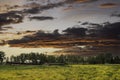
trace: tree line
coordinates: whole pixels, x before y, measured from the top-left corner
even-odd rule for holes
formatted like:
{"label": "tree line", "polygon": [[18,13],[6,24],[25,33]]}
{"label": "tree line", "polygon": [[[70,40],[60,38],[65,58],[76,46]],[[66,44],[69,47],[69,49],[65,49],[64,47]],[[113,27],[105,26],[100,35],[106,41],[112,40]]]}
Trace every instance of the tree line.
{"label": "tree line", "polygon": [[113,55],[109,53],[96,55],[97,56],[88,56],[72,55],[50,55],[39,53],[33,53],[35,52],[27,53],[21,53],[21,54],[16,56],[12,55],[11,57],[5,57],[5,53],[1,51],[0,52],[0,63],[2,64],[3,62],[7,64],[30,64],[35,65],[50,64],[120,64],[120,57],[118,56],[113,56]]}

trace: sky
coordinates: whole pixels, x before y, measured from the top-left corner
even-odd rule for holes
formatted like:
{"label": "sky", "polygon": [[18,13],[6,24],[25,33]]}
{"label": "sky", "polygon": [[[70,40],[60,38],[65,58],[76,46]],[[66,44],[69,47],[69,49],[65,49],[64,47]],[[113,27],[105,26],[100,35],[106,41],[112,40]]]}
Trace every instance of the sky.
{"label": "sky", "polygon": [[[67,27],[71,27],[75,25],[81,25],[78,22],[78,21],[85,22],[101,23],[108,22],[115,22],[119,21],[119,17],[111,17],[111,13],[112,14],[116,12],[119,13],[120,4],[120,0],[76,0],[77,1],[73,0],[75,2],[71,3],[65,3],[65,4],[60,6],[47,9],[39,12],[35,14],[31,14],[27,13],[24,18],[22,23],[16,24],[10,24],[9,26],[15,27],[14,28],[14,30],[7,30],[13,32],[19,31],[32,30],[38,30],[53,31],[55,29],[63,30],[67,28]],[[19,7],[13,9],[18,10],[16,9],[23,11],[20,9],[24,9],[31,8],[34,6],[32,5],[37,6],[39,3],[39,6],[44,5],[48,6],[47,5],[47,0],[14,0],[1,0],[0,2],[3,7],[0,9],[5,8],[4,5],[14,6],[15,5],[19,5]],[[27,18],[31,16],[49,16],[55,18],[52,20],[30,20]],[[64,0],[50,0],[50,3],[55,3],[63,1],[64,3]],[[25,7],[25,5],[29,5],[29,7]],[[3,26],[7,26],[9,25],[5,25]],[[6,11],[8,11],[7,9]],[[84,25],[83,27],[85,27]],[[1,11],[2,13],[2,10]]]}
{"label": "sky", "polygon": [[[106,22],[113,23],[120,22],[120,0],[0,0],[0,42],[9,40],[18,39],[19,39],[27,35],[32,35],[37,31],[52,32],[56,29],[58,29],[61,34],[65,29],[78,25],[76,26],[79,26],[84,28],[88,28],[89,25],[81,25],[86,22],[89,23],[102,24]],[[7,53],[9,52],[7,51],[11,49],[4,49],[4,46],[1,46],[0,49],[6,51]],[[27,32],[28,30],[32,32]],[[23,51],[28,52],[26,51],[22,49]],[[19,35],[17,34],[20,33]],[[11,48],[14,49],[16,48]],[[20,52],[19,49],[18,51]],[[12,16],[11,14],[12,12]],[[36,51],[35,49],[34,51]],[[12,36],[14,37],[11,37]]]}

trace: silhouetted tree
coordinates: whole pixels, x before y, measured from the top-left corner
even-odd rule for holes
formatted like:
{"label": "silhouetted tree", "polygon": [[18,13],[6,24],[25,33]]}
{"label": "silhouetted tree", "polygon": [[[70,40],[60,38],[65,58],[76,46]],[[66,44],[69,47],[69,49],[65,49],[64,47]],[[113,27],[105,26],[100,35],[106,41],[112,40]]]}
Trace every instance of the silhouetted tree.
{"label": "silhouetted tree", "polygon": [[[88,57],[77,55],[61,55],[57,56],[53,55],[48,55],[44,54],[34,53],[33,52],[28,54],[23,53],[17,56],[12,56],[10,57],[10,61],[6,59],[6,62],[9,62],[15,64],[13,63],[22,64],[32,64],[36,65],[40,64],[41,65],[47,63],[58,63],[67,64],[65,63],[70,64],[120,64],[120,57],[118,56],[113,56],[113,55],[109,53],[96,55],[97,56],[86,56]],[[2,57],[2,58],[0,58],[1,62],[2,64],[2,62],[4,58],[4,57]],[[0,57],[2,53],[4,52],[0,52],[0,53]],[[27,63],[25,62],[28,61]],[[3,56],[5,55],[3,55],[2,55]]]}
{"label": "silhouetted tree", "polygon": [[47,62],[50,63],[56,63],[56,57],[53,55],[48,55],[47,58]]}
{"label": "silhouetted tree", "polygon": [[2,64],[4,59],[5,59],[5,53],[2,51],[0,51],[0,64]]}
{"label": "silhouetted tree", "polygon": [[112,63],[116,64],[120,64],[120,57],[119,56],[115,56],[113,61],[115,61]]}
{"label": "silhouetted tree", "polygon": [[40,54],[39,56],[39,60],[40,60],[39,64],[43,64],[47,62],[47,56],[44,54]]}
{"label": "silhouetted tree", "polygon": [[103,55],[105,55],[105,63],[109,63],[110,64],[113,58],[112,54],[111,53],[107,53]]}
{"label": "silhouetted tree", "polygon": [[57,62],[60,63],[66,63],[66,57],[63,55],[61,55],[57,57]]}
{"label": "silhouetted tree", "polygon": [[20,54],[19,59],[20,57],[20,61],[21,63],[25,63],[26,59],[27,59],[27,55],[25,53],[21,53],[23,54]]}
{"label": "silhouetted tree", "polygon": [[36,54],[32,52],[32,53],[29,54],[29,58],[32,62],[32,64],[37,64],[37,57],[36,59],[37,55]]}

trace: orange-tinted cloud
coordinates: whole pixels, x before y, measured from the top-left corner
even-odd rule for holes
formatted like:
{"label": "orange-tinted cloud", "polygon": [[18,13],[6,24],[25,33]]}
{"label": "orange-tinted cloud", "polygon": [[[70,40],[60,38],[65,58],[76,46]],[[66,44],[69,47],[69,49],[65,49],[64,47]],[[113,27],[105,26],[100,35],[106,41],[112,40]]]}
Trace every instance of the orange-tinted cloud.
{"label": "orange-tinted cloud", "polygon": [[76,0],[76,2],[86,2],[91,0]]}
{"label": "orange-tinted cloud", "polygon": [[66,11],[74,9],[72,6],[70,6],[66,8],[63,10]]}
{"label": "orange-tinted cloud", "polygon": [[103,3],[105,4],[101,4],[100,7],[101,8],[112,8],[117,6],[117,4],[115,3]]}
{"label": "orange-tinted cloud", "polygon": [[79,3],[86,2],[93,2],[98,0],[74,0],[77,2],[81,2]]}
{"label": "orange-tinted cloud", "polygon": [[89,28],[89,35],[86,35],[86,30],[88,33],[88,29],[84,28],[76,27],[68,28],[64,30],[63,29],[63,34],[60,34],[58,30],[59,29],[57,29],[50,33],[42,31],[38,31],[31,35],[25,36],[23,38],[14,40],[9,40],[8,42],[11,46],[16,47],[16,46],[19,47],[29,47],[33,48],[38,47],[56,47],[63,48],[70,47],[78,45],[86,45],[97,46],[95,45],[100,46],[111,46],[109,45],[115,46],[120,45],[120,40],[119,42],[120,36],[119,37],[120,31],[120,22],[112,23],[108,23],[108,21],[106,25],[101,24],[103,25],[92,23],[86,23],[88,24],[96,27],[97,28],[93,28],[90,30]]}

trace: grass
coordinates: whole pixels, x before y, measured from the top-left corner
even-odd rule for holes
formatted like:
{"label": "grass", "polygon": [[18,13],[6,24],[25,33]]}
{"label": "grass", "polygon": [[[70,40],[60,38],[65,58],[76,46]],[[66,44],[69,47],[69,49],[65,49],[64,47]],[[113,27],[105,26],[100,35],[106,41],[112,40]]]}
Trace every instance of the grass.
{"label": "grass", "polygon": [[76,65],[60,66],[46,66],[30,65],[0,65],[0,80],[120,80],[120,65]]}

